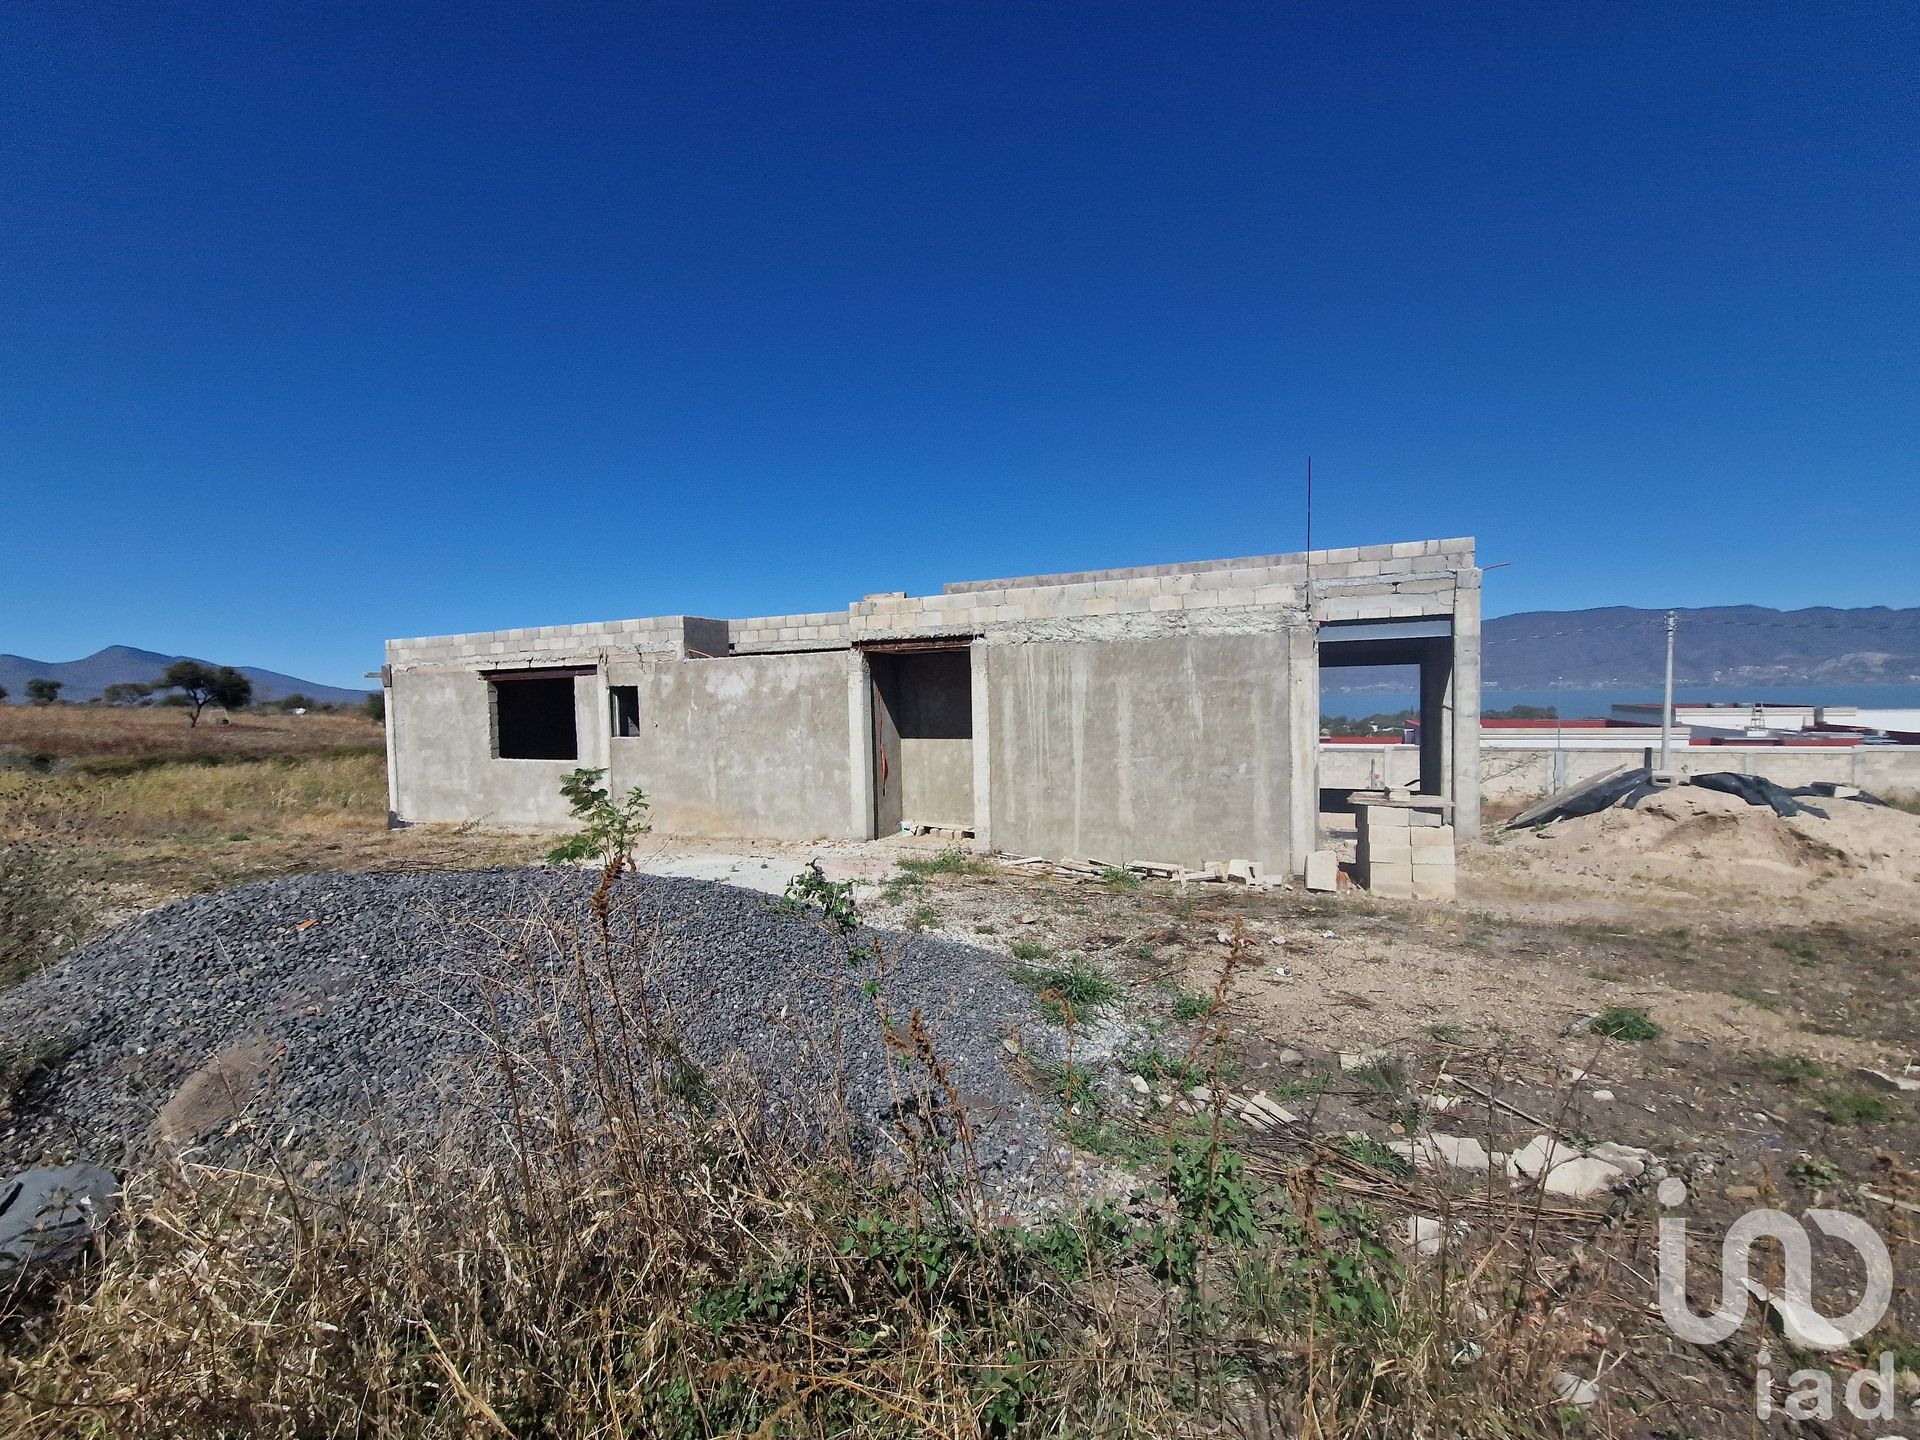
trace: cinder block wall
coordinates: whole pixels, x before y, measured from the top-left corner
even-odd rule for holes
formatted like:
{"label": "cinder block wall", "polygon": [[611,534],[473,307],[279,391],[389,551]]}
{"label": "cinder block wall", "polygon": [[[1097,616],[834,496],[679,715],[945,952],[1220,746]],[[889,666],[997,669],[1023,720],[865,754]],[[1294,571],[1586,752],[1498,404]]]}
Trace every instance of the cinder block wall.
{"label": "cinder block wall", "polygon": [[1289,869],[1289,642],[1285,633],[1175,636],[1126,641],[1089,640],[996,645],[984,650],[989,687],[992,837],[995,847],[1009,852],[1098,858],[1106,861],[1162,860],[1195,866],[1207,859],[1252,859],[1277,874]]}
{"label": "cinder block wall", "polygon": [[779,838],[851,837],[848,672],[854,658],[843,651],[668,662],[645,667],[638,675],[641,735],[610,740],[611,778],[618,789],[640,786],[650,796],[652,825],[663,833]]}

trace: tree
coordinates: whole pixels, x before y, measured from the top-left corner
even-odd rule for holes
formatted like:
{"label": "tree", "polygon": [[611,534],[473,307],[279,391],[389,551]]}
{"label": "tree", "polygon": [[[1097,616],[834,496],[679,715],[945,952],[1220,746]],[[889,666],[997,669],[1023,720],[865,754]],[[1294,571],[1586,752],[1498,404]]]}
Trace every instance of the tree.
{"label": "tree", "polygon": [[274,703],[276,708],[283,712],[291,712],[295,710],[308,710],[314,708],[315,703],[310,697],[298,692],[294,692],[283,697]]}
{"label": "tree", "polygon": [[363,703],[362,709],[366,716],[377,723],[384,724],[386,717],[386,698],[384,690],[369,693]]}
{"label": "tree", "polygon": [[102,696],[106,704],[116,706],[134,705],[151,696],[154,686],[135,682],[119,682],[106,686]]}
{"label": "tree", "polygon": [[45,678],[34,678],[27,680],[26,693],[29,700],[36,704],[47,705],[55,703],[63,686],[63,682]]}
{"label": "tree", "polygon": [[195,660],[180,660],[172,663],[156,682],[154,688],[180,691],[190,711],[189,725],[195,727],[203,710],[209,702],[229,711],[246,706],[251,700],[252,686],[250,680],[232,667],[214,667]]}
{"label": "tree", "polygon": [[4,686],[0,686],[0,702],[4,702],[8,697],[9,693]]}

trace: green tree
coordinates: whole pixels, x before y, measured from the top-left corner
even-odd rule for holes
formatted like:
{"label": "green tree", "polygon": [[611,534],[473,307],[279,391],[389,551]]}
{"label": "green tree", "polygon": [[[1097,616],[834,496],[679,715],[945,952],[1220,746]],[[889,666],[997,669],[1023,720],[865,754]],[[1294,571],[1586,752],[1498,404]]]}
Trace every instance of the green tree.
{"label": "green tree", "polygon": [[38,677],[27,680],[26,693],[29,700],[36,704],[47,705],[55,703],[63,686],[63,682]]}
{"label": "green tree", "polygon": [[283,697],[274,703],[276,708],[283,712],[290,712],[296,710],[305,710],[314,708],[315,702],[308,696],[302,693],[294,692]]}
{"label": "green tree", "polygon": [[151,696],[154,687],[136,682],[121,682],[107,685],[102,696],[106,704],[117,706],[133,705]]}
{"label": "green tree", "polygon": [[189,726],[195,726],[204,708],[211,703],[229,711],[246,706],[251,701],[252,681],[230,666],[212,667],[196,660],[179,660],[172,663],[156,682],[154,688],[176,690],[184,697],[183,703],[190,709]]}
{"label": "green tree", "polygon": [[369,693],[363,704],[363,710],[367,717],[384,725],[386,717],[386,698],[384,690]]}
{"label": "green tree", "polygon": [[4,686],[0,686],[0,702],[4,702],[10,694]]}

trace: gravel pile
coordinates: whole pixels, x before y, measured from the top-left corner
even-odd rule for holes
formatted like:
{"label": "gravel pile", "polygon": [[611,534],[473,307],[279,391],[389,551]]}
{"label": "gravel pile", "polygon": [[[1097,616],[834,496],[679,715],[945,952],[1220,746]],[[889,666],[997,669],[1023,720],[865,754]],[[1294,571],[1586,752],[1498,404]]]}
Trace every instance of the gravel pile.
{"label": "gravel pile", "polygon": [[[589,1107],[582,1014],[592,1011],[604,1038],[639,1028],[641,973],[649,1011],[673,1040],[653,1053],[723,1096],[754,1093],[756,1111],[783,1132],[824,1133],[843,1110],[861,1143],[881,1152],[894,1129],[899,1090],[890,1082],[871,1001],[831,935],[762,894],[691,879],[625,876],[614,901],[615,949],[626,1017],[610,1003],[597,953],[584,991],[569,937],[592,937],[592,876],[564,869],[520,869],[409,875],[321,875],[283,879],[173,903],[124,925],[0,997],[0,1037],[29,1037],[55,1058],[0,1111],[0,1166],[87,1160],[121,1169],[139,1162],[161,1134],[210,1163],[254,1162],[268,1143],[290,1173],[335,1181],[459,1137],[498,1135],[507,1107],[497,1037],[531,1058],[523,1076],[537,1105],[538,1073],[568,1075],[572,1106]],[[936,938],[877,932],[889,955],[885,996],[898,1017],[918,1007],[972,1119],[985,1179],[1002,1194],[1051,1188],[1063,1154],[1039,1102],[1008,1068],[1007,1037],[1046,1052],[1056,1041],[999,956]]]}

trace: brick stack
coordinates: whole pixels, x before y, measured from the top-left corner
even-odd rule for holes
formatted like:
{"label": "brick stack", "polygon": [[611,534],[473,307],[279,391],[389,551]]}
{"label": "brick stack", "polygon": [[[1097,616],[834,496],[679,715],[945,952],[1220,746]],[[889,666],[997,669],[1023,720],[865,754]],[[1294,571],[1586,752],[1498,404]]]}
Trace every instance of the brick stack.
{"label": "brick stack", "polygon": [[1423,808],[1416,800],[1410,804],[1387,802],[1361,803],[1358,807],[1357,876],[1370,892],[1390,899],[1453,900],[1456,893],[1454,830],[1438,808]]}

